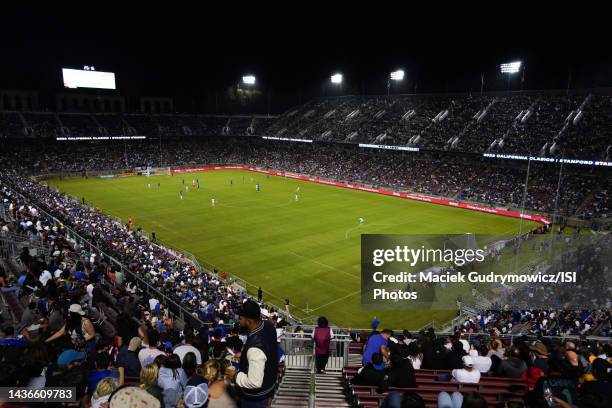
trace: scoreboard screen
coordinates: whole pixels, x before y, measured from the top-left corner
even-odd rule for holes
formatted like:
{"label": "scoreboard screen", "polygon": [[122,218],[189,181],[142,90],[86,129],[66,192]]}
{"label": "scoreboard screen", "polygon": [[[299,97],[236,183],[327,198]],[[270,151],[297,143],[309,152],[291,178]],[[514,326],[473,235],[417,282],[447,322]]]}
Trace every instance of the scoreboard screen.
{"label": "scoreboard screen", "polygon": [[116,89],[115,80],[115,74],[112,72],[106,72],[91,70],[84,70],[64,68],[62,70],[64,87],[69,88],[86,88],[109,89]]}

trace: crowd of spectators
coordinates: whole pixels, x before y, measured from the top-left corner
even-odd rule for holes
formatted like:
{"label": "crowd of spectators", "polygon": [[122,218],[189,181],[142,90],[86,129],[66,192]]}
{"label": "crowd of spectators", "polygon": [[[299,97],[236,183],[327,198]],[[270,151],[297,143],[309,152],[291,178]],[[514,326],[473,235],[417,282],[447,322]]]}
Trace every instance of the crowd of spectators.
{"label": "crowd of spectators", "polygon": [[[522,94],[476,95],[411,95],[330,97],[308,102],[285,113],[268,128],[268,134],[275,136],[295,137],[327,141],[419,146],[423,148],[443,150],[454,149],[463,151],[480,153],[488,151],[495,140],[503,139],[503,144],[495,144],[492,151],[506,153],[539,155],[543,147],[547,145],[544,155],[599,160],[605,159],[611,140],[609,128],[612,115],[612,100],[609,95],[581,93],[573,94],[546,94],[531,92]],[[574,118],[582,106],[582,113],[574,124]],[[557,140],[557,148],[551,154],[550,147]],[[572,112],[571,120],[564,133],[566,121]]]}
{"label": "crowd of spectators", "polygon": [[[16,327],[3,327],[0,342],[3,383],[15,386],[76,386],[78,395],[100,405],[111,399],[147,398],[161,406],[203,406],[210,397],[210,407],[235,404],[230,365],[239,366],[240,351],[248,338],[238,331],[238,316],[251,318],[250,333],[258,329],[261,315],[268,321],[262,327],[281,329],[288,324],[276,311],[263,305],[244,310],[248,295],[200,270],[180,255],[151,242],[132,229],[31,179],[26,175],[69,170],[79,171],[142,167],[156,163],[160,153],[158,144],[145,141],[128,145],[39,143],[8,144],[0,159],[0,197],[12,221],[2,223],[2,231],[20,235],[49,247],[49,256],[33,256],[26,250],[20,256],[21,274],[0,279],[4,286],[18,285],[28,303]],[[430,332],[396,339],[390,331],[372,333],[364,351],[364,367],[356,381],[386,387],[413,387],[414,370],[425,368],[453,370],[443,381],[478,382],[483,374],[524,379],[530,390],[525,399],[536,406],[548,387],[555,397],[571,403],[593,395],[609,397],[607,374],[611,352],[609,347],[583,341],[554,344],[542,337],[536,342],[518,336],[511,345],[500,337],[507,334],[606,336],[610,334],[610,309],[581,311],[545,310],[487,311],[462,323],[460,334],[439,338]],[[253,165],[401,189],[482,201],[494,205],[519,205],[525,169],[467,156],[427,153],[418,156],[395,152],[363,151],[348,147],[303,145],[228,138],[203,140],[183,139],[168,139],[162,151],[165,162],[177,165],[221,163]],[[559,206],[570,215],[589,194],[596,201],[608,195],[594,192],[600,178],[565,169]],[[554,208],[558,176],[544,165],[533,165],[526,207],[548,212]],[[193,315],[181,328],[173,318],[176,303]],[[89,240],[96,248],[85,247],[67,234],[67,226]],[[466,340],[461,333],[491,332],[489,340]],[[129,268],[120,269],[101,254],[110,254]],[[57,217],[59,224],[37,209],[33,204]],[[134,380],[138,387],[117,388]],[[246,385],[245,377],[233,381]],[[156,291],[144,290],[143,283]]]}
{"label": "crowd of spectators", "polygon": [[[522,208],[527,164],[521,162],[503,161],[449,152],[423,152],[408,154],[392,151],[357,149],[351,145],[316,145],[267,141],[257,139],[180,137],[165,139],[161,149],[157,140],[134,141],[111,144],[104,142],[74,143],[31,141],[5,145],[5,150],[0,160],[4,167],[14,166],[30,173],[78,172],[156,167],[210,164],[243,164],[371,185],[484,203],[491,206],[507,208]],[[559,166],[542,163],[531,163],[524,206],[533,211],[570,216],[578,215],[588,219],[609,217],[610,213],[609,176],[606,170],[566,165],[560,172]]]}
{"label": "crowd of spectators", "polygon": [[469,317],[460,323],[459,329],[465,333],[471,333],[494,332],[498,335],[531,335],[554,336],[585,336],[590,335],[602,337],[609,337],[612,323],[608,309],[561,310],[555,309],[542,310],[520,309],[509,309],[505,310],[490,310],[484,311],[473,317]]}
{"label": "crowd of spectators", "polygon": [[74,137],[118,136],[123,135],[156,137],[160,135],[164,137],[215,136],[227,135],[238,136],[267,134],[266,130],[274,118],[260,117],[256,118],[237,116],[218,116],[187,114],[148,114],[130,113],[121,115],[108,113],[58,113],[46,112],[0,112],[0,138],[22,138],[26,136],[30,138],[54,138],[59,136]]}
{"label": "crowd of spectators", "polygon": [[[61,135],[59,123],[53,113],[35,113],[27,112],[22,115],[27,126],[24,126],[22,121],[21,127],[27,130],[26,134],[31,137],[38,138],[53,138]],[[18,117],[14,120],[20,120]]]}
{"label": "crowd of spectators", "polygon": [[[240,288],[229,287],[214,276],[201,271],[180,255],[148,241],[136,231],[37,183],[13,174],[3,173],[0,183],[0,199],[8,217],[2,224],[2,233],[22,237],[50,248],[47,253],[32,254],[26,246],[19,257],[19,267],[13,266],[15,274],[9,276],[3,268],[0,281],[5,288],[19,287],[21,301],[27,304],[17,324],[3,326],[0,341],[2,384],[13,386],[76,386],[78,400],[90,399],[95,407],[114,397],[115,389],[127,383],[138,384],[162,406],[175,407],[181,402],[185,407],[202,407],[210,397],[209,407],[235,406],[235,399],[258,400],[249,390],[268,386],[276,380],[276,365],[283,355],[276,340],[288,323],[273,309],[249,299]],[[241,358],[244,343],[248,346],[260,331],[273,333],[274,349],[264,348],[267,358],[265,378],[258,377],[251,353]],[[95,244],[95,249],[77,241],[68,233],[67,226]],[[174,321],[178,304],[188,313],[184,322]],[[110,254],[128,266],[128,271],[109,261],[105,254]],[[51,219],[33,203],[54,214],[61,222]],[[239,367],[242,374],[235,375],[230,367]],[[5,260],[0,265],[10,265],[12,260]],[[252,347],[263,347],[254,342]]]}
{"label": "crowd of spectators", "polygon": [[58,116],[62,125],[67,131],[67,135],[74,137],[88,137],[101,136],[99,126],[94,121],[91,115],[87,114],[59,114]]}
{"label": "crowd of spectators", "polygon": [[[178,136],[263,135],[339,142],[408,145],[437,150],[456,150],[477,153],[492,151],[505,153],[559,156],[591,160],[609,160],[611,143],[610,129],[612,122],[612,96],[598,92],[591,94],[586,91],[568,94],[529,92],[513,94],[482,95],[464,94],[365,96],[328,97],[313,100],[290,110],[275,119],[260,118],[254,121],[250,117],[213,115],[166,114],[154,115],[137,113],[80,115],[60,114],[61,122],[69,129],[71,137],[101,133],[113,135]],[[2,113],[1,122],[2,136],[21,137],[26,127],[30,137],[53,137],[60,134],[60,126],[53,113],[24,112],[25,124],[16,113]],[[102,129],[98,127],[93,118],[99,122]],[[247,130],[253,122],[253,130]]]}
{"label": "crowd of spectators", "polygon": [[[531,338],[524,336],[504,337],[494,330],[487,336],[469,338],[459,331],[451,335],[436,335],[432,328],[414,335],[406,330],[397,336],[390,330],[378,331],[375,326],[371,333],[365,334],[362,367],[350,382],[355,385],[369,385],[378,387],[378,392],[386,392],[389,387],[414,388],[419,386],[414,374],[423,369],[436,370],[448,370],[451,374],[440,374],[435,379],[440,382],[456,382],[477,384],[491,376],[516,381],[528,390],[524,395],[524,403],[529,407],[550,406],[544,398],[552,398],[551,404],[568,404],[560,406],[603,407],[612,400],[612,392],[609,386],[609,376],[612,365],[612,346],[608,343],[570,340],[561,342],[543,337]],[[438,396],[438,407],[458,407],[465,406],[466,399],[480,399],[480,403],[472,406],[488,406],[479,394],[455,392],[452,396],[442,391]],[[390,392],[383,403],[383,407],[403,407],[403,401],[414,400],[410,406],[425,406],[416,392],[409,391],[404,396],[397,392]]]}
{"label": "crowd of spectators", "polygon": [[7,138],[15,138],[24,137],[24,129],[23,124],[17,113],[13,112],[0,112],[0,139]]}

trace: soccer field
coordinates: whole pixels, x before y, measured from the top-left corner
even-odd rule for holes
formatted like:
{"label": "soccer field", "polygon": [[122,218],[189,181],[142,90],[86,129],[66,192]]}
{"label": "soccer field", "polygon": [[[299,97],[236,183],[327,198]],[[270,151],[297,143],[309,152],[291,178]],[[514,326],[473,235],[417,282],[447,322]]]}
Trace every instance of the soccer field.
{"label": "soccer field", "polygon": [[[365,233],[390,234],[428,234],[475,233],[506,234],[518,232],[519,220],[500,216],[415,201],[241,170],[217,170],[197,173],[144,177],[139,176],[112,179],[78,178],[47,181],[50,185],[78,198],[84,197],[87,203],[123,220],[133,217],[134,226],[156,234],[159,241],[173,248],[190,252],[203,264],[237,276],[250,283],[249,290],[253,294],[260,285],[264,292],[264,300],[280,306],[286,296],[290,299],[292,314],[309,321],[323,314],[336,325],[366,328],[376,314],[383,327],[416,329],[431,321],[444,322],[454,317],[455,311],[422,311],[416,312],[362,309],[360,302],[360,234]],[[179,196],[183,181],[190,191],[185,191],[183,201]],[[192,179],[199,179],[200,190],[192,189]],[[527,229],[538,224],[525,221],[523,227]],[[365,225],[358,225],[360,216],[366,220]],[[295,191],[299,187],[299,201],[295,201]],[[261,191],[256,192],[255,184],[260,183]],[[217,205],[210,205],[214,196]]]}

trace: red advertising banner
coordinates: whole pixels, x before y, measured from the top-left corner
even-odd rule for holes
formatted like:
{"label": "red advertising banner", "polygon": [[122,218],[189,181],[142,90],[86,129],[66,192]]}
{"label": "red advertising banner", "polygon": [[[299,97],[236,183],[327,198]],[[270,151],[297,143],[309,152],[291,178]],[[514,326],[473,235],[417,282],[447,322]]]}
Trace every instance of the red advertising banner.
{"label": "red advertising banner", "polygon": [[473,204],[447,200],[419,194],[407,193],[403,193],[382,189],[378,189],[366,186],[351,183],[337,182],[300,175],[292,173],[287,173],[246,166],[216,166],[210,167],[176,169],[174,173],[186,173],[204,171],[228,169],[236,169],[245,170],[306,181],[322,184],[351,189],[398,197],[435,204],[459,208],[515,218],[521,218],[538,222],[545,224],[550,224],[549,220],[541,216],[510,211]]}

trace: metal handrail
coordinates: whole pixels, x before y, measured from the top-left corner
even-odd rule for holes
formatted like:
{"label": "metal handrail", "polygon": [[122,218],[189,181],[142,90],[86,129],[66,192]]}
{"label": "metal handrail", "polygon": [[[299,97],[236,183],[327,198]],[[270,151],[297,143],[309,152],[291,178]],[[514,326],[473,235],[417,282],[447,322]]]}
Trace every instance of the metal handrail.
{"label": "metal handrail", "polygon": [[315,360],[316,356],[315,351],[315,346],[312,350],[312,355],[310,363],[310,372],[309,387],[310,385],[309,394],[309,399],[308,403],[310,408],[315,408],[316,394],[316,377]]}

